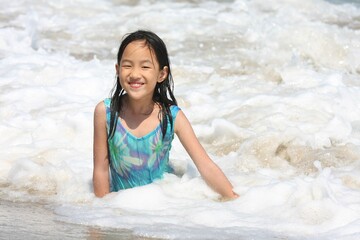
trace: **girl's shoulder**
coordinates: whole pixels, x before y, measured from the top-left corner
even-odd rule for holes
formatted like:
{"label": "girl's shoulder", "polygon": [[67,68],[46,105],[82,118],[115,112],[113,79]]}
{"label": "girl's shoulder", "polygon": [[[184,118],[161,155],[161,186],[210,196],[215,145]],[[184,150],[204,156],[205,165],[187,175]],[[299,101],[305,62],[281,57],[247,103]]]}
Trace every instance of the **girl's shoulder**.
{"label": "girl's shoulder", "polygon": [[108,99],[104,99],[104,100],[99,102],[95,107],[95,108],[94,112],[95,116],[102,115],[107,115],[110,111],[111,100],[109,97]]}
{"label": "girl's shoulder", "polygon": [[94,115],[95,122],[101,122],[105,121],[106,117],[105,117],[107,112],[106,109],[105,105],[104,104],[102,100],[101,102],[100,102],[95,106]]}
{"label": "girl's shoulder", "polygon": [[182,109],[178,106],[176,105],[171,105],[170,108],[171,112],[175,111],[177,112]]}
{"label": "girl's shoulder", "polygon": [[106,104],[104,104],[104,101],[100,101],[100,102],[96,104],[95,109],[95,113],[99,113],[107,111],[106,110]]}
{"label": "girl's shoulder", "polygon": [[171,105],[170,107],[170,111],[173,118],[174,121],[178,113],[181,109],[181,108],[176,105]]}
{"label": "girl's shoulder", "polygon": [[106,98],[101,102],[103,102],[106,108],[110,108],[111,102],[111,98]]}

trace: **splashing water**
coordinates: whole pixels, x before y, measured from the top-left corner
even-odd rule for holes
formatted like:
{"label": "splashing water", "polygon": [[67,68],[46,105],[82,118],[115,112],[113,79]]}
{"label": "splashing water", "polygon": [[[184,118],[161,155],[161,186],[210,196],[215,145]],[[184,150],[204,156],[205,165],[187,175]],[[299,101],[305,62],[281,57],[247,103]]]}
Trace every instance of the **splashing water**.
{"label": "splashing water", "polygon": [[[122,229],[132,231],[134,236],[173,239],[352,239],[360,238],[360,108],[357,100],[360,96],[360,11],[357,1],[265,1],[188,1],[182,0],[157,2],[150,0],[128,1],[69,1],[53,2],[20,0],[0,4],[0,62],[0,195],[2,206],[7,206],[4,201],[45,204],[59,222],[97,229],[108,229],[113,235]],[[108,96],[114,82],[114,65],[118,46],[123,35],[138,29],[151,29],[165,40],[170,54],[175,82],[175,91],[179,104],[190,120],[200,140],[213,159],[228,176],[240,198],[230,202],[221,202],[218,195],[208,188],[179,142],[175,138],[171,154],[171,162],[177,172],[149,185],[110,194],[103,199],[94,198],[91,185],[92,171],[92,115],[95,104]],[[17,224],[9,227],[8,237],[16,233]],[[14,215],[7,215],[2,221],[15,221]]]}

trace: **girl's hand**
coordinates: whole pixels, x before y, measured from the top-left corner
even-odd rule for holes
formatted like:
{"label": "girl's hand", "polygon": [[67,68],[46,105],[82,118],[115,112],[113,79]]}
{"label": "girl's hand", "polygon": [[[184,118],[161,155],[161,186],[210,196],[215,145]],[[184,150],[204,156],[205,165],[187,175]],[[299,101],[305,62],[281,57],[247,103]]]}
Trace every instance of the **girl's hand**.
{"label": "girl's hand", "polygon": [[219,200],[222,202],[231,201],[237,199],[239,196],[237,193],[233,192],[233,196],[227,197],[223,197]]}
{"label": "girl's hand", "polygon": [[180,141],[186,150],[196,166],[202,177],[209,186],[215,191],[221,195],[226,199],[234,199],[238,197],[238,195],[232,191],[232,185],[222,171],[210,158],[196,136],[190,123],[182,111],[179,111],[175,121],[175,131]]}

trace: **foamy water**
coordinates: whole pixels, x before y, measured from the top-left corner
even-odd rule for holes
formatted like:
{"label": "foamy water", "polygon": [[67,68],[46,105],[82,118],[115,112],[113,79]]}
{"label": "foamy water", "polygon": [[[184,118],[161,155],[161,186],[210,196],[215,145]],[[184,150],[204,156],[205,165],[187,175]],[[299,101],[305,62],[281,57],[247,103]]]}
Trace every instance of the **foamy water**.
{"label": "foamy water", "polygon": [[[44,203],[50,206],[59,221],[97,227],[132,230],[136,235],[169,239],[360,239],[360,93],[360,9],[356,3],[293,0],[289,1],[153,1],[64,1],[56,2],[20,0],[0,3],[0,174],[0,198],[5,200]],[[187,115],[201,141],[213,159],[228,176],[240,198],[229,202],[221,202],[218,195],[207,187],[179,142],[175,138],[170,159],[177,174],[165,176],[162,180],[146,186],[109,194],[103,199],[94,198],[92,187],[92,122],[94,105],[108,96],[115,80],[114,65],[118,46],[123,35],[138,29],[151,29],[163,38],[169,49],[175,83],[175,92],[180,106]]]}

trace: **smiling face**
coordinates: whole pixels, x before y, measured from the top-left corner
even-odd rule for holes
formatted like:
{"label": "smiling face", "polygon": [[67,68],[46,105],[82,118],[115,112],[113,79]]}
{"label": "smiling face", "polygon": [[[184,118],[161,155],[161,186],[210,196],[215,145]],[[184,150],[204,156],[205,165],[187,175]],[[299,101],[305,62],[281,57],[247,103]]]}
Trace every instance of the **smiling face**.
{"label": "smiling face", "polygon": [[167,74],[167,67],[160,69],[158,62],[156,57],[144,40],[139,40],[131,42],[127,45],[120,60],[119,64],[116,64],[116,69],[119,79],[121,85],[128,95],[130,100],[147,100],[151,101],[153,96],[156,84],[162,82],[166,78]]}

